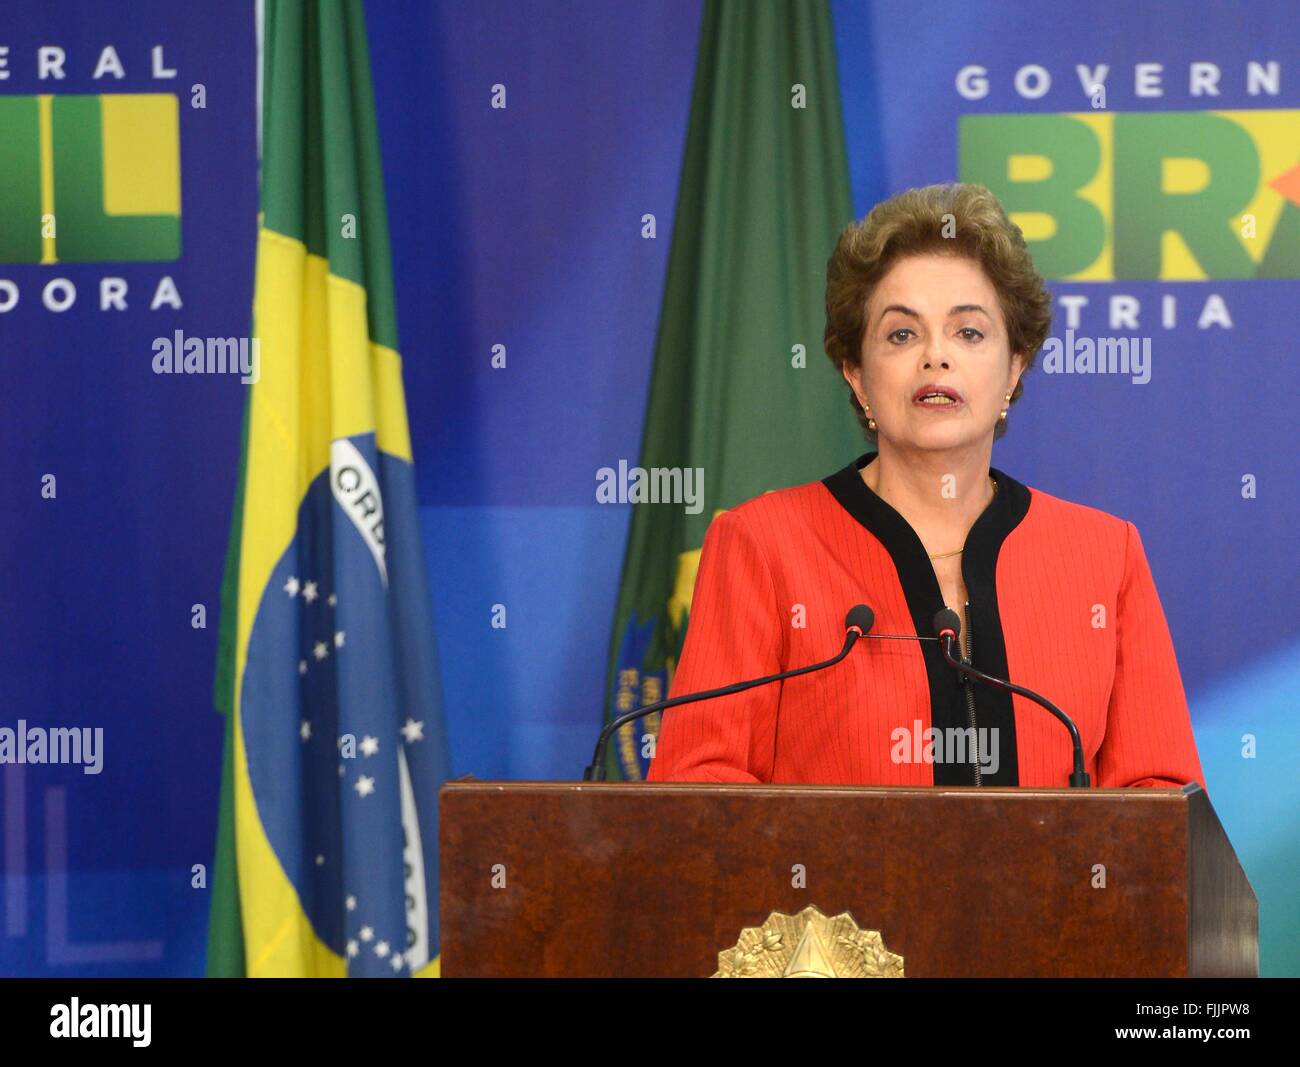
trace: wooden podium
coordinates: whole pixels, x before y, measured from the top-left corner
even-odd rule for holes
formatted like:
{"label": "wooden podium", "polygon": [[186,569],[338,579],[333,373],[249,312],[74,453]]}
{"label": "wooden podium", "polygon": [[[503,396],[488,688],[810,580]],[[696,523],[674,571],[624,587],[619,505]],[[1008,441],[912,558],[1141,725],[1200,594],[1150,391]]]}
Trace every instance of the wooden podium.
{"label": "wooden podium", "polygon": [[[617,783],[457,781],[440,792],[442,974],[447,977],[708,977],[721,970],[741,974],[823,970],[838,958],[835,974],[865,945],[908,977],[1051,976],[1139,977],[1258,976],[1257,900],[1201,787],[1112,789],[934,788]],[[720,966],[719,954],[739,945],[745,927],[758,929]],[[833,924],[805,911],[811,904]],[[794,918],[768,922],[774,912]]]}

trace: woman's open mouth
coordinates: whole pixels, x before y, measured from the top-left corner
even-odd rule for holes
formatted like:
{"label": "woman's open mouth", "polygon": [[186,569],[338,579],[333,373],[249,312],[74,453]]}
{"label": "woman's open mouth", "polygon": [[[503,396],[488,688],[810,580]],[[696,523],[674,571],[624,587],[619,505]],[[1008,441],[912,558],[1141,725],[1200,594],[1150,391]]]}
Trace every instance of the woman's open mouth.
{"label": "woman's open mouth", "polygon": [[926,385],[917,390],[912,399],[913,405],[930,409],[951,411],[964,406],[964,401],[960,393],[950,387],[935,385]]}

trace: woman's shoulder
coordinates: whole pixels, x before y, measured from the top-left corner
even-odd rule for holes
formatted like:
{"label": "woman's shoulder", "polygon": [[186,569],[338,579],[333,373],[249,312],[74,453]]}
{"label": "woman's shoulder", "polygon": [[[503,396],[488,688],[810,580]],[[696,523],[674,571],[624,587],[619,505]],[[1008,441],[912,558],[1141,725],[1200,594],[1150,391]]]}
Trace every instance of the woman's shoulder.
{"label": "woman's shoulder", "polygon": [[1131,522],[1099,508],[1058,497],[1036,488],[1031,488],[1029,507],[1024,524],[1026,532],[1041,538],[1048,538],[1079,546],[1108,548],[1123,558],[1130,536],[1135,530]]}
{"label": "woman's shoulder", "polygon": [[743,527],[756,538],[779,540],[785,539],[794,527],[817,518],[833,502],[820,480],[787,487],[767,490],[715,515],[713,522],[717,524],[721,520]]}

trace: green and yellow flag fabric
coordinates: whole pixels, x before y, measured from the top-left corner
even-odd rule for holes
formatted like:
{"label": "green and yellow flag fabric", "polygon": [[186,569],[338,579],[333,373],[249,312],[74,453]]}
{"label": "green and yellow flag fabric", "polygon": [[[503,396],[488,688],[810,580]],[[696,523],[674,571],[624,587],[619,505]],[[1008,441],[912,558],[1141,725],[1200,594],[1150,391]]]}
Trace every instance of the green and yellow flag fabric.
{"label": "green and yellow flag fabric", "polygon": [[260,361],[245,413],[242,456],[223,599],[216,703],[228,716],[217,863],[209,942],[209,974],[259,976],[400,976],[438,973],[437,791],[448,773],[437,672],[396,330],[387,224],[362,3],[358,0],[265,0],[261,198],[253,318]]}
{"label": "green and yellow flag fabric", "polygon": [[[822,478],[867,449],[853,415],[845,386],[823,354],[825,267],[839,231],[853,216],[830,12],[824,0],[802,3],[711,0],[705,4],[687,139],[639,467],[702,472],[703,504],[696,514],[663,502],[634,506],[608,663],[606,718],[664,698],[685,631],[703,534],[714,514],[768,490]],[[622,727],[607,752],[607,777],[644,778],[656,715],[649,722]]]}

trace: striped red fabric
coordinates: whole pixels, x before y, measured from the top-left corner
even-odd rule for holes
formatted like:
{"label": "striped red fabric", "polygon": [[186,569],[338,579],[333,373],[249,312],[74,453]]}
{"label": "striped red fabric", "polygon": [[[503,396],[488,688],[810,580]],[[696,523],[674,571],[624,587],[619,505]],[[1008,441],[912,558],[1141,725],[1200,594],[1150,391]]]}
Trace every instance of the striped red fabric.
{"label": "striped red fabric", "polygon": [[[1205,785],[1171,637],[1136,527],[1122,519],[1032,489],[1028,511],[1001,545],[996,568],[997,599],[1011,680],[1045,696],[1076,719],[1094,787]],[[686,639],[670,695],[699,691],[828,659],[843,646],[845,612],[864,602],[876,612],[875,633],[916,634],[896,564],[880,540],[842,506],[821,481],[762,495],[714,518],[704,541]],[[863,640],[838,666],[809,675],[664,712],[649,780],[833,784],[934,785],[934,764],[914,759],[916,747],[898,744],[898,730],[921,734],[931,726],[931,700],[923,654],[917,642]],[[1018,784],[1033,787],[1066,787],[1071,764],[1068,732],[1044,709],[1017,695],[1013,700]]]}

